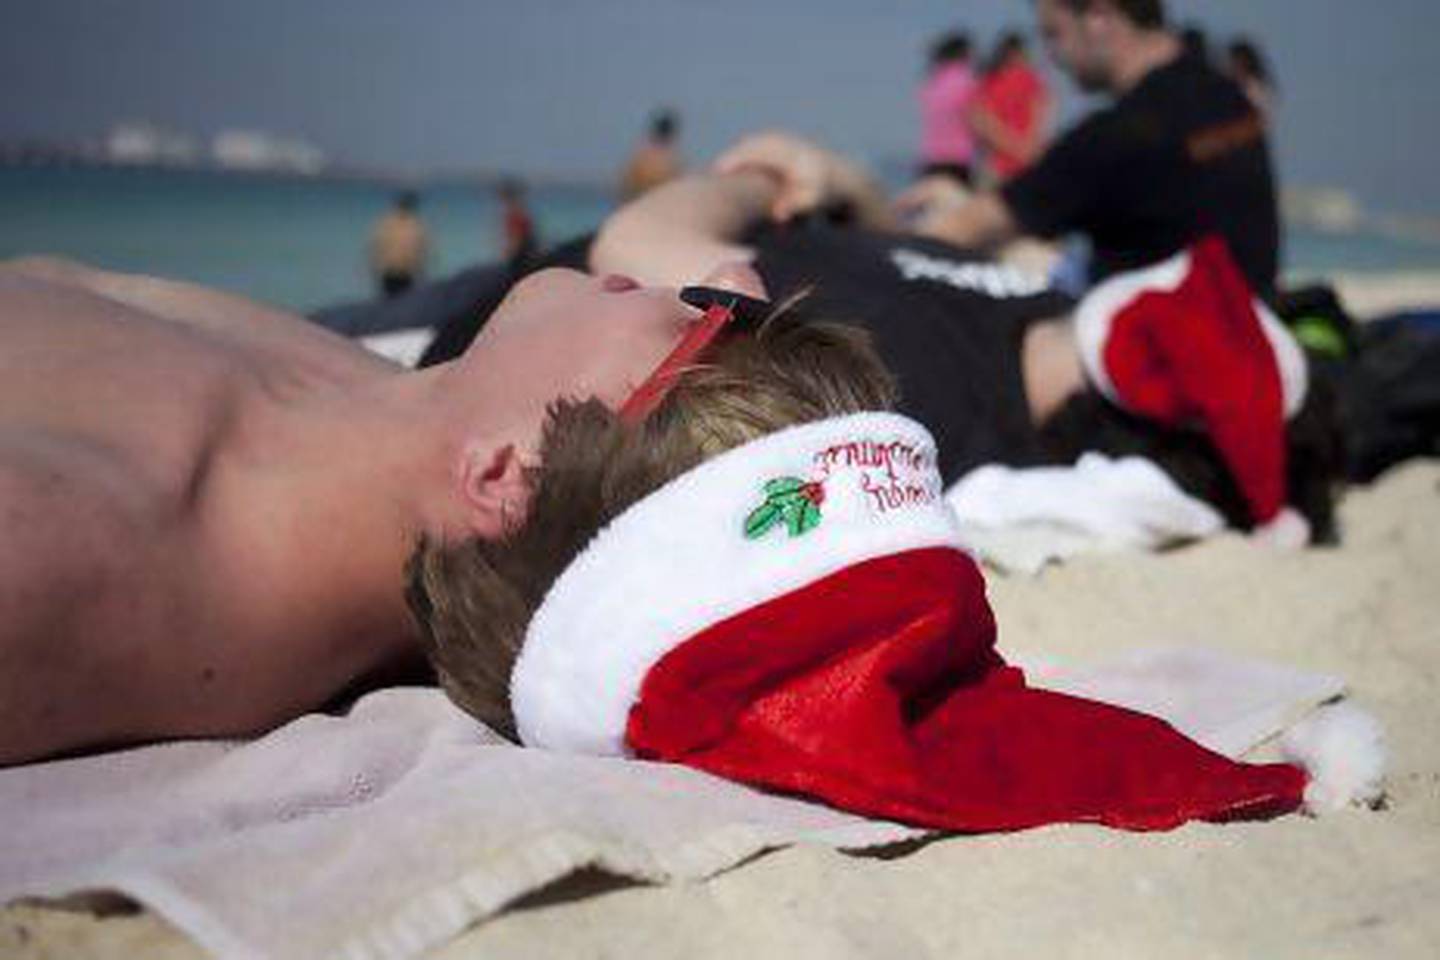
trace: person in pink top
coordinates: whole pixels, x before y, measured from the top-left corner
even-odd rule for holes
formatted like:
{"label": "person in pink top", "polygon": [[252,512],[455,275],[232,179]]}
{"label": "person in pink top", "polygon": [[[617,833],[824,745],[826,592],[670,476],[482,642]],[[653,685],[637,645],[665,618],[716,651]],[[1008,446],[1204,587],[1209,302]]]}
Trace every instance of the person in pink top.
{"label": "person in pink top", "polygon": [[988,152],[990,170],[1000,182],[1007,181],[1031,165],[1041,152],[1049,122],[1050,96],[1043,78],[1028,59],[1025,41],[1021,34],[1011,31],[1002,36],[980,84],[970,119],[976,137]]}
{"label": "person in pink top", "polygon": [[955,32],[942,36],[932,48],[930,71],[919,93],[922,121],[921,176],[949,176],[968,186],[971,182],[975,151],[975,138],[970,126],[970,114],[979,85],[971,61],[971,41],[967,34]]}

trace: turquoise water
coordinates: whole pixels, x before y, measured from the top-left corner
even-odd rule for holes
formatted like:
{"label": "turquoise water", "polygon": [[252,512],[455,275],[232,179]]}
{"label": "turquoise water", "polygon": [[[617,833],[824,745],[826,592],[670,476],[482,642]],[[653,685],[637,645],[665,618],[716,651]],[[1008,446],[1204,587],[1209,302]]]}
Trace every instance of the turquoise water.
{"label": "turquoise water", "polygon": [[[379,182],[229,175],[195,171],[0,168],[0,258],[31,254],[61,255],[117,270],[142,272],[189,280],[299,310],[369,296],[372,287],[366,261],[369,230],[388,207],[396,188]],[[492,188],[481,183],[439,182],[421,188],[421,213],[431,242],[430,275],[439,276],[497,257],[500,246],[500,212]],[[552,187],[535,190],[529,200],[542,239],[562,240],[594,228],[611,208],[611,199],[599,189]]]}
{"label": "turquoise water", "polygon": [[[387,207],[395,188],[379,182],[226,175],[204,172],[107,169],[10,169],[0,169],[0,257],[42,253],[66,256],[105,267],[186,279],[301,311],[370,295],[371,283],[365,264],[369,229]],[[421,213],[432,236],[431,274],[439,276],[496,257],[500,240],[500,213],[492,189],[479,183],[439,182],[423,188]],[[1440,269],[1440,244],[1363,235],[1330,236],[1294,231],[1287,238],[1287,267],[1311,274],[1337,270]],[[599,187],[539,187],[531,191],[530,204],[543,240],[559,241],[594,228],[612,207],[611,196]]]}

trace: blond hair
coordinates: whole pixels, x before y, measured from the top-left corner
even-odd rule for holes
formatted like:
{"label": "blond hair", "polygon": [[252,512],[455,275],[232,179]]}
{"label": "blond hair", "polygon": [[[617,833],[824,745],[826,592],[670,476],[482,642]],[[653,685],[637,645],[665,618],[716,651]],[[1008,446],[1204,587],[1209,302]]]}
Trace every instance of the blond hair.
{"label": "blond hair", "polygon": [[626,424],[597,400],[556,402],[551,408],[544,428],[539,465],[529,477],[532,496],[526,519],[495,542],[477,539],[451,544],[422,539],[407,566],[407,600],[420,627],[424,646],[443,688],[457,705],[505,736],[516,736],[508,695],[510,674],[531,619],[551,585],[599,530],[632,504],[708,458],[787,426],[858,411],[891,409],[895,401],[894,383],[862,330],[807,321],[792,307],[769,318],[754,335],[735,336],[714,347],[703,364],[685,372],[659,407],[640,424]]}

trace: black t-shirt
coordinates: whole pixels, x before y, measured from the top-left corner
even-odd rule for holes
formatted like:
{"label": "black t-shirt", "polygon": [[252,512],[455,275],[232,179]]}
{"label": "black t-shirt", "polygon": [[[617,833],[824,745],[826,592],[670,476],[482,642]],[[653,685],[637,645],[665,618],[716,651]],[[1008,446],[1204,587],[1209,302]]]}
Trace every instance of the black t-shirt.
{"label": "black t-shirt", "polygon": [[775,302],[808,288],[807,309],[816,318],[857,325],[869,331],[880,355],[899,380],[901,411],[926,425],[938,441],[940,473],[948,484],[982,463],[1030,465],[1044,460],[1029,414],[1021,365],[1021,344],[1025,330],[1037,320],[1065,315],[1073,304],[1029,275],[935,241],[817,226],[768,229],[751,240],[757,252],[755,266]]}
{"label": "black t-shirt", "polygon": [[1274,180],[1263,121],[1239,89],[1202,60],[1187,55],[1150,73],[1111,107],[1093,114],[1056,143],[1036,166],[1005,186],[1002,197],[1023,231],[1047,238],[1075,231],[1089,236],[1095,257],[1092,279],[1097,282],[1115,273],[1160,262],[1209,232],[1222,235],[1254,290],[1268,298],[1274,291],[1279,258],[1279,231]]}

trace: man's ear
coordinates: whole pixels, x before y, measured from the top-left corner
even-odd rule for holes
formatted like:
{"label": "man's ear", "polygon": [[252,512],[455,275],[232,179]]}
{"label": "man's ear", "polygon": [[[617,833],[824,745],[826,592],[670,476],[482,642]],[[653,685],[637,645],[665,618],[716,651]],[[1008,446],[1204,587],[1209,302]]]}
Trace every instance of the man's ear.
{"label": "man's ear", "polygon": [[524,520],[530,497],[530,489],[523,460],[513,443],[494,449],[476,449],[466,453],[460,472],[461,497],[466,511],[467,523],[472,533],[484,539],[495,539]]}

